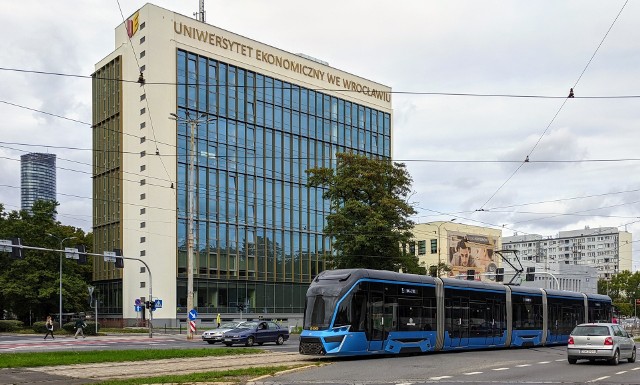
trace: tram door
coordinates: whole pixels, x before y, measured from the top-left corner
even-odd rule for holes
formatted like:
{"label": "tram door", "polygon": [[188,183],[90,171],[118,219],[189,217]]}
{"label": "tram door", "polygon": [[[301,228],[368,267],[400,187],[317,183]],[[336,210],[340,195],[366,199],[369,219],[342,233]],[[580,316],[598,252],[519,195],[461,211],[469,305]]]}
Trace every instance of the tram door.
{"label": "tram door", "polygon": [[548,343],[554,343],[560,341],[561,329],[561,321],[562,309],[560,304],[555,303],[551,303],[548,305],[549,313],[548,326],[548,330],[549,336],[547,340]]}
{"label": "tram door", "polygon": [[446,310],[446,329],[448,330],[450,339],[449,342],[449,347],[455,348],[458,347],[465,347],[469,345],[469,302],[468,298],[460,297],[455,297],[448,300],[450,305]]}
{"label": "tram door", "polygon": [[383,349],[384,340],[386,339],[390,325],[385,325],[389,322],[385,318],[385,309],[384,296],[382,292],[377,292],[371,291],[370,293],[368,305],[367,330],[367,334],[369,338],[369,351],[379,351]]}

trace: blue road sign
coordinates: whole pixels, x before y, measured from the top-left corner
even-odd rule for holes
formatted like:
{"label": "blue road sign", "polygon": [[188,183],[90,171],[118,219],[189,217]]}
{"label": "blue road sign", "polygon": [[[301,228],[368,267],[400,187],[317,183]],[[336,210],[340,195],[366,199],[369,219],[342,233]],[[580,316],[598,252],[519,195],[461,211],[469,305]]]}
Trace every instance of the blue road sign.
{"label": "blue road sign", "polygon": [[155,308],[158,309],[163,307],[162,304],[163,306],[163,301],[160,299],[156,299],[155,302]]}
{"label": "blue road sign", "polygon": [[193,321],[196,320],[198,313],[196,309],[192,309],[189,313],[188,316],[189,320]]}
{"label": "blue road sign", "polygon": [[137,312],[141,312],[142,310],[142,306],[136,306],[138,305],[134,306],[135,311]]}
{"label": "blue road sign", "polygon": [[138,298],[136,298],[134,302],[135,302],[135,306],[141,306],[141,300]]}

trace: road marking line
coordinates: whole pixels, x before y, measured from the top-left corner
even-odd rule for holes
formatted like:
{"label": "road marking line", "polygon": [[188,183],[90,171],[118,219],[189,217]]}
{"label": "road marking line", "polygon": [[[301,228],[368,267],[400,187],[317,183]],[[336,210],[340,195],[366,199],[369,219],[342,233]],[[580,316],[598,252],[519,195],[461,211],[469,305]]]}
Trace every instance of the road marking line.
{"label": "road marking line", "polygon": [[498,371],[508,370],[511,368],[502,367],[504,368],[495,368],[491,370]]}
{"label": "road marking line", "polygon": [[407,383],[401,383],[395,385],[410,385],[414,384],[409,382]]}
{"label": "road marking line", "polygon": [[557,359],[559,360],[554,360],[557,362],[565,361],[565,359]]}
{"label": "road marking line", "polygon": [[530,364],[519,364],[521,365],[516,365],[516,367],[527,367],[532,365]]}
{"label": "road marking line", "polygon": [[463,373],[463,374],[468,376],[469,375],[481,374],[484,372],[476,371],[478,372],[473,372]]}
{"label": "road marking line", "polygon": [[632,371],[639,370],[640,368],[640,367],[636,367],[636,368],[631,369]]}
{"label": "road marking line", "polygon": [[432,377],[428,379],[430,380],[438,380],[450,378],[453,376],[440,376],[438,377]]}
{"label": "road marking line", "polygon": [[538,364],[547,364],[551,362],[549,361],[541,361],[543,362],[538,362]]}
{"label": "road marking line", "polygon": [[616,373],[617,374],[623,374],[627,372],[626,369],[625,371],[621,371]]}
{"label": "road marking line", "polygon": [[598,378],[597,378],[586,382],[589,383],[590,383],[605,379],[609,378],[611,376],[605,376]]}

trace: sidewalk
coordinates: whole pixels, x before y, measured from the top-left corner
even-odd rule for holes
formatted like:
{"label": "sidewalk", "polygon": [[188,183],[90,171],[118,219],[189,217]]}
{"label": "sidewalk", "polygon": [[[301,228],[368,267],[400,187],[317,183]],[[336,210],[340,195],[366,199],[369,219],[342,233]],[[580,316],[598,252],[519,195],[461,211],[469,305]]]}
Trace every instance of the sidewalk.
{"label": "sidewalk", "polygon": [[204,357],[180,359],[169,359],[129,362],[120,362],[31,368],[27,370],[44,374],[55,373],[55,375],[77,380],[99,380],[133,378],[167,375],[176,375],[202,372],[219,371],[266,366],[305,365],[312,365],[318,360],[296,353],[287,353],[271,352],[269,353],[216,357]]}

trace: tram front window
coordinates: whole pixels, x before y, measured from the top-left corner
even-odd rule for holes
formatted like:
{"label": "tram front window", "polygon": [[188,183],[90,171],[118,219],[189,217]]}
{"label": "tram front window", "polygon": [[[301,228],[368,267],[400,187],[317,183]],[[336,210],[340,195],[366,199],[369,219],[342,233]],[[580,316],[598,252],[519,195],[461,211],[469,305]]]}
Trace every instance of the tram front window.
{"label": "tram front window", "polygon": [[330,324],[332,315],[338,298],[334,296],[314,295],[316,296],[308,296],[307,299],[306,310],[304,320],[304,329],[311,330],[319,330],[328,329]]}

